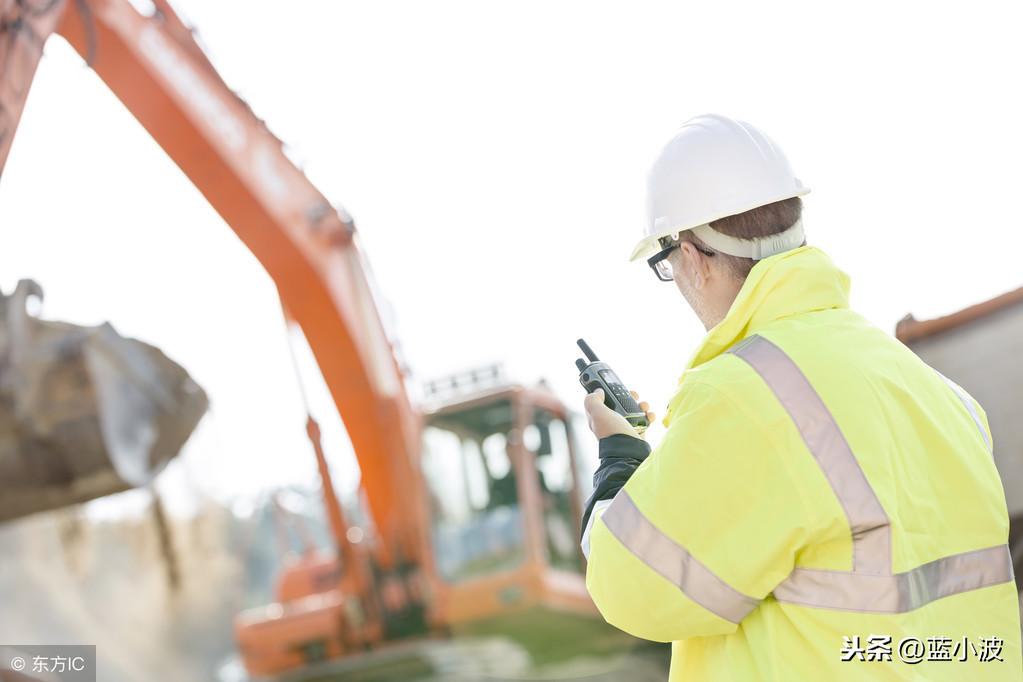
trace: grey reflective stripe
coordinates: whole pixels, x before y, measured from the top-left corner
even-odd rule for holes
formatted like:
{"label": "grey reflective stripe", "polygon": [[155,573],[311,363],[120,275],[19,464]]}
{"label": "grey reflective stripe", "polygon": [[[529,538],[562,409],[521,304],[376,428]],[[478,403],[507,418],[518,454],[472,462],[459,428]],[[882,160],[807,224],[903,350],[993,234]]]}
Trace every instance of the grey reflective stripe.
{"label": "grey reflective stripe", "polygon": [[760,600],[737,591],[703,565],[684,548],[653,525],[636,506],[624,488],[615,497],[601,519],[614,537],[628,550],[650,568],[681,590],[689,599],[722,618],[737,624],[759,604]]}
{"label": "grey reflective stripe", "polygon": [[[778,346],[755,334],[728,350],[747,362],[765,381],[794,422],[808,448],[820,466],[845,511],[853,537],[853,571],[843,571],[797,568],[773,590],[774,597],[781,602],[829,609],[893,614],[911,611],[940,598],[1011,581],[1013,577],[1011,556],[1007,544],[941,558],[903,573],[892,573],[889,520],[832,415],[797,365]],[[989,446],[990,441],[968,395],[946,378],[969,411]]]}
{"label": "grey reflective stripe", "polygon": [[590,551],[590,537],[594,523],[602,514],[612,502],[612,499],[600,500],[595,503],[588,520],[582,536],[580,545],[585,558],[588,559]]}
{"label": "grey reflective stripe", "polygon": [[934,370],[946,383],[953,391],[968,411],[975,423],[989,451],[992,450],[992,444],[988,433],[984,426],[982,421],[974,406],[972,399],[961,387],[938,371]]}
{"label": "grey reflective stripe", "polygon": [[1007,544],[941,558],[903,573],[882,576],[856,573],[798,568],[773,592],[778,601],[829,609],[893,614],[912,611],[940,598],[1011,581],[1013,577],[1011,556]]}
{"label": "grey reflective stripe", "polygon": [[881,575],[890,573],[891,557],[889,520],[839,427],[820,397],[797,365],[776,344],[754,334],[727,351],[747,362],[762,378],[791,417],[810,452],[818,463],[845,512],[852,534],[853,571]]}

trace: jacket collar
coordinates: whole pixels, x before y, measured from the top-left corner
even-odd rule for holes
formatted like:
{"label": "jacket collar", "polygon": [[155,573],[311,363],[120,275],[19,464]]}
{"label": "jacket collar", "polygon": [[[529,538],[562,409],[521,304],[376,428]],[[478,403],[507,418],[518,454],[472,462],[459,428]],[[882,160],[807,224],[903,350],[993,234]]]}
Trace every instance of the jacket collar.
{"label": "jacket collar", "polygon": [[[758,261],[751,271],[724,318],[709,331],[692,356],[679,380],[679,389],[690,370],[718,356],[735,344],[777,319],[812,311],[836,308],[849,308],[850,277],[835,265],[826,253],[814,246],[803,246]],[[669,423],[671,409],[676,401],[672,399],[664,419],[665,426]]]}

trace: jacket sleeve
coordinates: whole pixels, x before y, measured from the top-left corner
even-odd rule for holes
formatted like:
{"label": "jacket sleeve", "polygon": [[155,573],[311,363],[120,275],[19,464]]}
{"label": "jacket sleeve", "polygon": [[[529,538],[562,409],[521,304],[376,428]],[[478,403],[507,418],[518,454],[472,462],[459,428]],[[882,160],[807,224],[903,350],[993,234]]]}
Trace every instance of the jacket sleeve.
{"label": "jacket sleeve", "polygon": [[593,490],[586,503],[582,517],[582,547],[584,555],[588,556],[589,550],[588,539],[595,513],[601,513],[649,454],[651,450],[649,445],[643,439],[622,434],[616,434],[600,439],[598,447],[599,457],[598,467],[593,477]]}
{"label": "jacket sleeve", "polygon": [[735,632],[739,624],[792,570],[798,550],[806,544],[807,509],[778,448],[769,436],[769,429],[750,410],[709,384],[687,382],[673,407],[674,416],[663,439],[610,502],[594,509],[590,533],[586,584],[592,598],[607,622],[637,637],[662,642]]}

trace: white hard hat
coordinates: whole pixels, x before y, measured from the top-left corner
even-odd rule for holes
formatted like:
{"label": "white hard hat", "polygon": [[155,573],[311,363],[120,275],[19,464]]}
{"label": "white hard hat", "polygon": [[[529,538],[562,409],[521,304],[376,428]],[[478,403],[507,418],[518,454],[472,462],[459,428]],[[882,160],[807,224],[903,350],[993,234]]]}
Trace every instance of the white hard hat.
{"label": "white hard hat", "polygon": [[647,257],[660,250],[658,239],[690,229],[710,246],[724,252],[759,259],[797,246],[803,242],[802,226],[799,221],[781,234],[753,240],[738,239],[713,230],[707,223],[761,206],[808,193],[809,189],[795,176],[782,150],[768,137],[749,123],[714,114],[706,114],[689,119],[663,148],[650,170],[647,180],[647,214],[646,235],[633,250],[630,260]]}

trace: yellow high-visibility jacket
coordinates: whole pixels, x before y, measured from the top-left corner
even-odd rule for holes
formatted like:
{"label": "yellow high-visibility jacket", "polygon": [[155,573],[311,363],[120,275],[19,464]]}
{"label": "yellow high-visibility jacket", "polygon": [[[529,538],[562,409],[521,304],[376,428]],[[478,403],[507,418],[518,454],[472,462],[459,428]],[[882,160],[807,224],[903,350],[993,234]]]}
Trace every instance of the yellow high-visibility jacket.
{"label": "yellow high-visibility jacket", "polygon": [[1008,518],[1003,488],[992,457],[990,432],[984,410],[970,395],[848,307],[849,279],[819,248],[804,246],[757,262],[725,318],[710,330],[683,373],[664,420],[667,434],[610,502],[597,505],[588,532],[587,588],[606,621],[644,639],[673,643],[670,681],[928,680],[1023,680],[1018,601],[1007,544]]}

